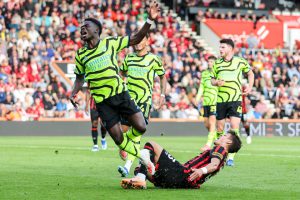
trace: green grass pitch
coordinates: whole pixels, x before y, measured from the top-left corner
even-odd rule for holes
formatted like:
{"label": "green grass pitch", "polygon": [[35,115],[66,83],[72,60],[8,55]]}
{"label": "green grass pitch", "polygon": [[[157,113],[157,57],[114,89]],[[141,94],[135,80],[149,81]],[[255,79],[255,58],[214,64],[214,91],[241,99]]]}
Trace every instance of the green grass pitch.
{"label": "green grass pitch", "polygon": [[[252,145],[248,145],[244,142],[242,150],[237,155],[234,168],[226,167],[216,176],[203,185],[200,190],[172,189],[156,189],[148,182],[148,189],[141,191],[125,190],[120,187],[120,177],[117,171],[117,166],[124,163],[119,157],[117,148],[109,137],[108,142],[108,151],[90,152],[91,142],[91,137],[0,137],[0,200],[27,199],[41,200],[46,199],[56,200],[63,199],[97,199],[102,200],[109,199],[128,200],[137,199],[254,199],[300,199],[300,138],[276,137],[270,138],[254,137]],[[195,156],[199,151],[200,146],[204,144],[206,137],[144,137],[142,142],[153,140],[161,144],[177,159],[182,162]]]}

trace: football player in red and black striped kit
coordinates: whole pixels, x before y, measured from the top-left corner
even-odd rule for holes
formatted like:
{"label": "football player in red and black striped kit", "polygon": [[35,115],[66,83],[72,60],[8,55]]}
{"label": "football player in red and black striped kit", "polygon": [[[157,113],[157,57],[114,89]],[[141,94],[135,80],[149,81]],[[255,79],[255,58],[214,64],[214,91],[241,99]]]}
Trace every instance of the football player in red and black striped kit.
{"label": "football player in red and black striped kit", "polygon": [[98,142],[98,124],[100,124],[101,128],[101,140],[102,150],[106,150],[107,148],[107,143],[105,138],[107,131],[102,123],[96,107],[96,104],[93,98],[90,94],[90,92],[91,91],[87,90],[86,95],[86,100],[85,113],[86,111],[87,115],[90,110],[91,123],[92,127],[91,128],[91,133],[93,142],[93,146],[91,151],[95,152],[99,151]]}
{"label": "football player in red and black striped kit", "polygon": [[188,161],[184,164],[180,164],[175,158],[158,144],[154,142],[147,142],[144,147],[144,150],[148,150],[150,153],[150,159],[155,165],[155,173],[151,176],[147,171],[145,165],[140,165],[135,172],[136,176],[133,178],[121,180],[121,186],[126,189],[146,189],[146,178],[157,187],[166,188],[200,188],[201,185],[217,173],[224,166],[226,159],[228,153],[236,153],[241,147],[241,139],[233,132],[229,131],[227,134],[222,136],[214,142],[215,146],[210,150],[206,150],[194,158]]}
{"label": "football player in red and black striped kit", "polygon": [[[247,138],[246,140],[247,144],[251,144],[252,139],[251,141],[250,130],[250,126],[246,116],[247,112],[247,96],[244,94],[242,94],[242,114],[241,121],[245,130],[246,134],[247,134]],[[245,87],[246,86],[243,86],[243,92]]]}

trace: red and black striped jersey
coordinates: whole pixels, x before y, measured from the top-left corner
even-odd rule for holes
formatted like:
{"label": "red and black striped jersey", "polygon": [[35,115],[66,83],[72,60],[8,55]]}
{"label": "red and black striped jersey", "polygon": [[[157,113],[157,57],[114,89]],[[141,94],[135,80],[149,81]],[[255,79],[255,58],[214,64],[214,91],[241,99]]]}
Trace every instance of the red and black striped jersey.
{"label": "red and black striped jersey", "polygon": [[[244,94],[242,94],[242,113],[245,114],[247,113],[246,100],[246,95]],[[245,86],[243,86],[242,88],[243,92],[245,90]]]}
{"label": "red and black striped jersey", "polygon": [[212,158],[217,158],[220,160],[220,164],[218,166],[217,170],[211,173],[204,174],[200,177],[199,178],[194,180],[195,181],[188,181],[191,186],[195,188],[200,188],[201,183],[202,184],[213,176],[223,167],[228,153],[227,152],[222,146],[215,146],[212,150],[208,150],[203,152],[199,155],[192,159],[188,161],[183,165],[186,169],[184,172],[190,174],[192,173],[191,168],[196,169],[198,169],[204,167],[210,163]]}
{"label": "red and black striped jersey", "polygon": [[91,95],[90,100],[90,109],[92,110],[96,110],[96,104],[94,99]]}

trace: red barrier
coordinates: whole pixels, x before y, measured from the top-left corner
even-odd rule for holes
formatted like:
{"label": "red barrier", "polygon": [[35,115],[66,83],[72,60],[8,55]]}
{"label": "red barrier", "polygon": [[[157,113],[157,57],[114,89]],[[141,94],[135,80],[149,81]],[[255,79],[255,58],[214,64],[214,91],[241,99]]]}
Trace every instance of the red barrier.
{"label": "red barrier", "polygon": [[251,33],[255,34],[262,44],[263,43],[265,48],[274,48],[279,45],[283,46],[283,27],[281,22],[258,22],[255,27],[253,21],[244,21],[228,20],[210,19],[206,19],[205,24],[221,38],[228,38],[228,37],[232,38],[237,42],[241,42],[243,38],[248,38]]}

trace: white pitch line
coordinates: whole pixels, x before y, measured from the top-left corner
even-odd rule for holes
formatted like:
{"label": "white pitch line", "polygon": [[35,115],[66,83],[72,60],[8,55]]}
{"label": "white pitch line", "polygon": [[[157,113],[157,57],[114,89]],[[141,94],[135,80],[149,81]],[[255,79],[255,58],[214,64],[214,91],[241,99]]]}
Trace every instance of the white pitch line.
{"label": "white pitch line", "polygon": [[[86,147],[75,147],[57,146],[47,146],[29,145],[22,146],[18,145],[0,145],[0,148],[10,147],[13,148],[19,148],[38,149],[43,149],[64,150],[90,150],[90,148]],[[238,153],[239,156],[250,156],[269,157],[274,157],[293,158],[300,158],[300,155],[292,155],[274,154],[262,154],[244,153]],[[184,150],[180,150],[168,149],[169,152],[184,153],[191,153],[195,154],[197,153],[196,151]],[[113,147],[106,150],[114,151],[118,149]]]}

